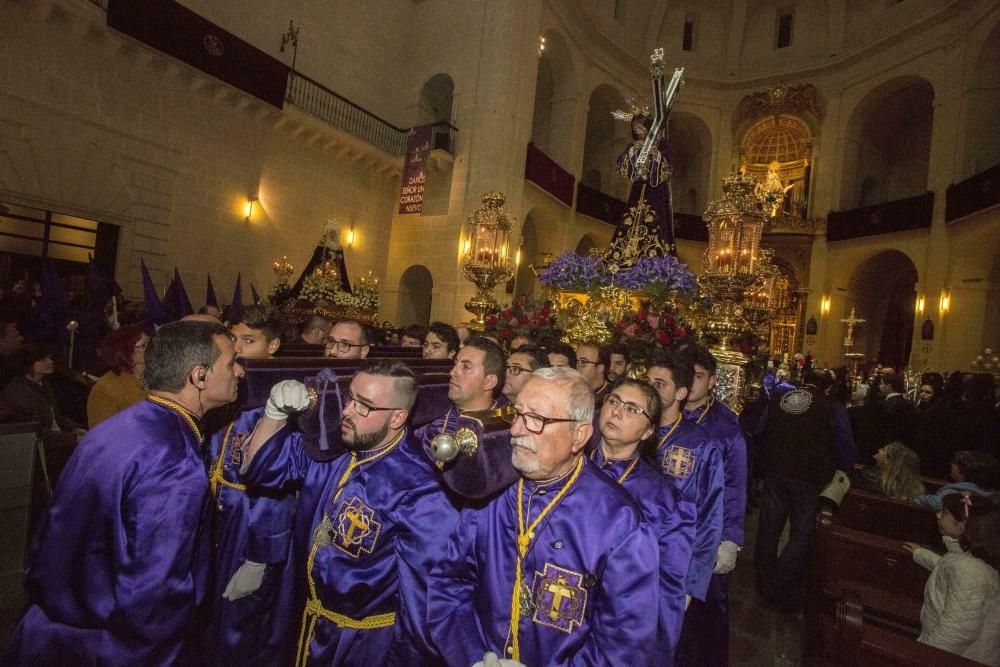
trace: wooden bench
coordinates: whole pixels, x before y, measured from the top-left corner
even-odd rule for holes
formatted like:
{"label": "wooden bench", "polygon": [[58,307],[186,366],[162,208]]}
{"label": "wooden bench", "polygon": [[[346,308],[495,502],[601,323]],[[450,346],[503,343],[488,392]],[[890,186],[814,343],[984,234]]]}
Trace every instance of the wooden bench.
{"label": "wooden bench", "polygon": [[841,526],[898,540],[914,542],[934,547],[940,544],[941,540],[934,512],[909,501],[896,500],[852,488],[844,497],[838,509],[833,515],[833,522]]}
{"label": "wooden bench", "polygon": [[831,628],[831,647],[835,649],[824,655],[826,664],[845,665],[864,667],[896,667],[900,665],[908,665],[916,667],[970,667],[982,664],[916,641],[914,636],[879,625],[877,618],[872,618],[862,603],[852,597],[837,601]]}
{"label": "wooden bench", "polygon": [[[368,358],[388,358],[417,359],[422,358],[422,348],[417,347],[389,346],[371,345],[369,349]],[[325,352],[323,347],[299,345],[288,345],[280,347],[276,356],[280,358],[324,358]]]}

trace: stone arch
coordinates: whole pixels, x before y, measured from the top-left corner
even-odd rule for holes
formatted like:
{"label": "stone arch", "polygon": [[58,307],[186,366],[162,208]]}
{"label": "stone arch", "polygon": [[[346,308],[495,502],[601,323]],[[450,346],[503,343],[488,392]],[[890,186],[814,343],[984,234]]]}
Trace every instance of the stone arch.
{"label": "stone arch", "polygon": [[901,76],[886,81],[867,93],[850,114],[846,128],[842,186],[840,197],[841,210],[862,206],[862,185],[867,182],[865,195],[868,199],[865,205],[885,202],[923,194],[927,189],[934,93],[932,85],[925,78],[914,76]]}
{"label": "stone arch", "polygon": [[584,256],[588,255],[591,249],[598,247],[600,240],[592,233],[588,233],[581,238],[576,247],[575,252],[578,255]]}
{"label": "stone arch", "polygon": [[399,291],[396,322],[400,327],[412,324],[428,325],[430,320],[433,284],[433,278],[431,272],[424,265],[412,265],[403,272],[399,281]]}
{"label": "stone arch", "polygon": [[596,171],[600,176],[598,189],[608,194],[617,195],[615,186],[618,179],[614,178],[616,172],[615,163],[618,155],[623,151],[629,140],[628,124],[614,119],[611,114],[615,110],[624,109],[626,105],[624,97],[618,89],[608,84],[601,84],[594,89],[589,98],[583,158],[583,174],[591,174]]}
{"label": "stone arch", "polygon": [[797,115],[776,113],[770,116],[757,119],[749,125],[739,141],[742,166],[746,168],[749,174],[763,183],[767,178],[769,170],[776,166],[779,179],[784,183],[793,185],[786,200],[786,212],[803,219],[807,216],[810,176],[812,165],[813,129],[807,119]]}
{"label": "stone arch", "polygon": [[711,134],[707,125],[700,117],[690,113],[676,111],[671,113],[668,123],[668,136],[672,153],[673,173],[671,179],[671,188],[674,212],[701,215],[707,207],[711,180],[712,146]]}
{"label": "stone arch", "polygon": [[562,34],[550,28],[544,32],[545,48],[540,55],[536,83],[531,140],[539,149],[565,167],[571,151],[572,138],[570,134],[573,119],[575,115],[575,70],[569,46]]}
{"label": "stone arch", "polygon": [[421,125],[439,122],[451,122],[453,110],[454,82],[451,76],[445,73],[438,73],[428,79],[422,86],[419,98],[415,125]]}
{"label": "stone arch", "polygon": [[965,134],[965,153],[963,163],[963,175],[967,177],[1000,163],[1000,133],[997,129],[996,119],[1000,114],[1000,24],[993,28],[979,52],[971,71],[971,76],[965,92],[966,111],[964,124]]}
{"label": "stone arch", "polygon": [[[890,366],[899,367],[908,364],[912,341],[914,322],[914,307],[918,277],[917,268],[908,255],[898,250],[884,250],[873,254],[854,268],[848,284],[848,294],[843,315],[837,315],[836,320],[847,316],[853,306],[857,311],[857,316],[867,321],[855,331],[853,350],[864,354],[868,360]],[[840,325],[843,329],[841,336],[846,335],[846,325]]]}

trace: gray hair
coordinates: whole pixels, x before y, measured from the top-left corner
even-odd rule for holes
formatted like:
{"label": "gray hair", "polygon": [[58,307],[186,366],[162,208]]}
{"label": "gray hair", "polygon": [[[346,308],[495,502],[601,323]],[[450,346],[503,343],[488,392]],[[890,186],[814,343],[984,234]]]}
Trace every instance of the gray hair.
{"label": "gray hair", "polygon": [[555,395],[566,398],[568,417],[579,422],[592,422],[594,411],[594,395],[587,381],[576,369],[569,367],[549,367],[535,370],[532,374],[532,378],[555,383],[565,386],[566,392],[560,392]]}
{"label": "gray hair", "polygon": [[185,386],[192,370],[199,366],[211,369],[221,352],[215,341],[216,336],[230,336],[228,331],[222,324],[199,321],[177,321],[162,326],[152,337],[145,355],[145,367],[144,378],[150,389],[171,392],[178,392]]}

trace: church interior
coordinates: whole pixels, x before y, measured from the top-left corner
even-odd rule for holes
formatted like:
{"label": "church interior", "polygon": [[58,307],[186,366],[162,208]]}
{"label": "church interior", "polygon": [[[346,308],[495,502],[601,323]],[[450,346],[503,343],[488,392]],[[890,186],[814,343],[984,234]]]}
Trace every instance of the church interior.
{"label": "church interior", "polygon": [[[90,271],[118,284],[123,304],[183,282],[195,310],[218,292],[220,305],[311,284],[307,271],[328,269],[340,283],[375,291],[371,320],[387,330],[442,321],[458,326],[477,314],[476,299],[486,299],[479,320],[518,301],[552,298],[540,277],[564,253],[596,257],[612,244],[634,185],[615,161],[633,142],[629,124],[615,115],[658,101],[651,89],[650,54],[659,53],[666,74],[684,68],[661,135],[669,144],[669,192],[676,257],[698,281],[721,267],[712,212],[726,202],[733,179],[752,179],[758,192],[778,193],[761,220],[754,252],[769,258],[768,308],[751,341],[778,367],[848,368],[858,377],[879,367],[917,378],[923,373],[1000,373],[1000,241],[1000,1],[988,0],[377,0],[371,2],[290,0],[0,0],[0,286],[40,280],[50,265],[72,298],[84,299]],[[731,664],[808,665],[805,645],[827,641],[830,628],[758,602],[752,566],[735,572],[730,584]],[[510,229],[489,250],[475,221],[497,192]],[[4,553],[3,592],[20,587],[22,553]],[[471,260],[504,263],[502,275],[482,286],[470,275]],[[758,501],[751,498],[742,562],[752,558]],[[21,610],[6,606],[0,631],[4,640]],[[920,619],[911,599],[888,616]],[[860,653],[838,664],[931,664],[860,659]],[[858,634],[862,653],[885,637]],[[333,269],[318,247],[337,248]]]}

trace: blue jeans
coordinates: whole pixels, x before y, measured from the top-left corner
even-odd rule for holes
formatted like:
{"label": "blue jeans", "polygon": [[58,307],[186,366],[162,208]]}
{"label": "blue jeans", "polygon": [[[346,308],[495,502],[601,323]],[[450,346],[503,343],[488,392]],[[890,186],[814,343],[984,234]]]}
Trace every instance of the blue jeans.
{"label": "blue jeans", "polygon": [[[818,496],[823,489],[823,485],[787,477],[773,472],[766,473],[754,558],[758,584],[766,597],[786,607],[797,608],[800,604],[800,587],[818,507]],[[790,521],[790,537],[782,552],[778,555],[778,545],[786,520]]]}

